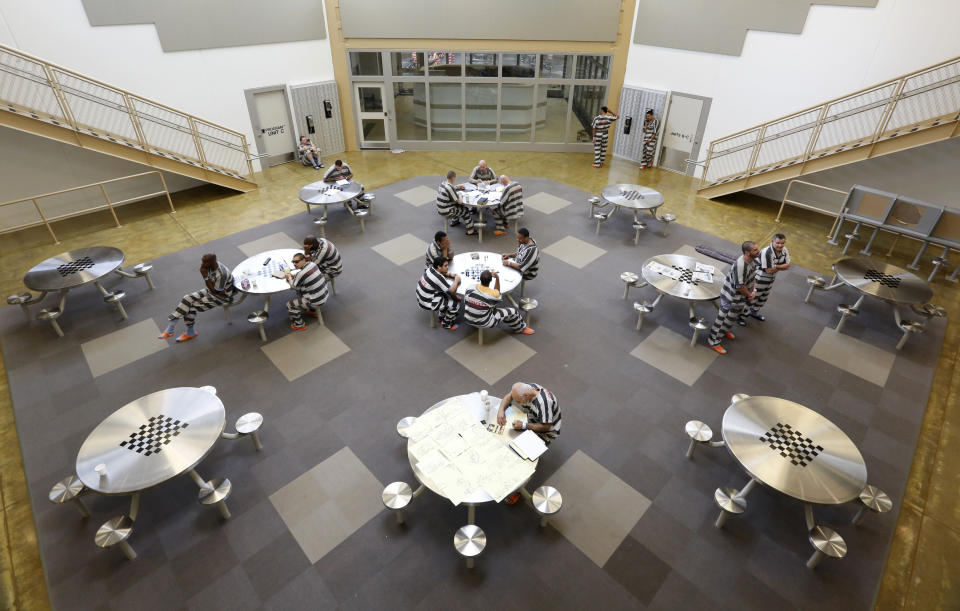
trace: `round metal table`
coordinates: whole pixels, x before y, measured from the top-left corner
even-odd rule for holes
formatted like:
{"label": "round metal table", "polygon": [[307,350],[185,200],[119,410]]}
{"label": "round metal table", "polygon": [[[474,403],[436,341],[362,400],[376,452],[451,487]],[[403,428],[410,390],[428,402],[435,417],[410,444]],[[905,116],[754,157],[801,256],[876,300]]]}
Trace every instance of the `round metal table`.
{"label": "round metal table", "polygon": [[[725,275],[718,268],[718,264],[709,264],[715,269],[712,273],[712,282],[693,278],[698,260],[690,256],[675,254],[664,254],[654,256],[644,262],[641,272],[644,280],[658,291],[658,295],[650,305],[651,309],[656,307],[665,294],[688,302],[690,319],[695,317],[694,302],[716,300],[720,295]],[[673,278],[655,269],[657,265],[663,266],[679,274],[679,278]]]}
{"label": "round metal table", "polygon": [[[498,273],[500,277],[500,294],[505,295],[521,284],[522,276],[520,272],[503,264],[503,260],[500,254],[489,252],[468,252],[458,254],[454,256],[449,268],[449,273],[461,274],[461,283],[457,291],[459,295],[464,295],[467,290],[478,285],[480,275],[485,268]],[[491,287],[494,286],[495,281],[491,281]]]}
{"label": "round metal table", "polygon": [[[277,278],[273,273],[281,271],[281,267],[292,272],[296,270],[291,260],[295,254],[303,254],[303,249],[276,249],[259,253],[242,261],[233,271],[234,283],[235,288],[245,294],[254,295],[263,295],[265,299],[264,311],[268,311],[270,295],[292,289],[284,277]],[[244,280],[248,281],[248,285],[244,287]]]}
{"label": "round metal table", "polygon": [[933,296],[933,291],[929,284],[909,271],[884,262],[866,258],[845,258],[833,263],[833,270],[840,281],[862,293],[860,300],[854,307],[858,307],[864,296],[871,296],[895,304],[918,305],[928,303]]}
{"label": "round metal table", "polygon": [[321,180],[302,187],[299,193],[299,197],[305,204],[309,214],[313,205],[319,205],[324,207],[323,219],[327,219],[327,207],[332,204],[345,204],[360,195],[362,188],[361,184],[351,180],[345,185],[339,185],[335,183],[326,183]]}
{"label": "round metal table", "polygon": [[[108,495],[127,495],[143,491],[190,471],[210,452],[224,429],[225,413],[223,404],[216,395],[198,388],[180,387],[155,392],[127,404],[103,420],[88,436],[79,450],[76,462],[76,472],[81,481],[91,490]],[[105,476],[101,477],[94,469],[99,465],[105,465]]]}
{"label": "round metal table", "polygon": [[657,210],[665,202],[662,194],[651,188],[640,185],[622,184],[616,184],[605,187],[601,192],[602,199],[620,208],[633,209],[634,222],[638,222],[638,215],[641,210],[647,210],[655,219]]}

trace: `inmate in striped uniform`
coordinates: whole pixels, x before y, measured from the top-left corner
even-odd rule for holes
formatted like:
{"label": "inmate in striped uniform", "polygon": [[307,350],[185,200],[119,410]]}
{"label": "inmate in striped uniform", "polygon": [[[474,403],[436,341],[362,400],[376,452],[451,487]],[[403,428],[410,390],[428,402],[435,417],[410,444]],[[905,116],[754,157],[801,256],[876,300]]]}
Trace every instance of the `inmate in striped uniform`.
{"label": "inmate in striped uniform", "polygon": [[322,273],[329,278],[334,278],[338,276],[342,273],[342,259],[335,245],[330,241],[324,238],[317,238],[318,245],[305,252],[306,257],[310,260],[316,263]]}
{"label": "inmate in striped uniform", "polygon": [[481,182],[487,182],[496,180],[496,173],[488,166],[483,170],[479,164],[472,171],[468,179],[469,182],[473,184],[477,184]]}
{"label": "inmate in striped uniform", "polygon": [[440,317],[441,325],[445,328],[450,328],[455,323],[459,310],[459,301],[448,291],[452,286],[452,280],[444,275],[432,266],[427,268],[418,283],[416,292],[418,305],[424,310],[437,311]]}
{"label": "inmate in striped uniform", "polygon": [[593,166],[598,168],[602,166],[606,155],[608,139],[608,132],[611,125],[618,117],[615,115],[607,114],[605,110],[604,112],[594,118],[591,127],[593,129],[594,159]]}
{"label": "inmate in striped uniform", "polygon": [[347,177],[352,175],[352,172],[350,168],[346,163],[342,163],[339,168],[335,164],[329,167],[324,174],[323,179],[324,182],[335,182],[333,181],[348,179]]}
{"label": "inmate in striped uniform", "polygon": [[756,295],[751,305],[750,312],[757,313],[766,303],[777,273],[767,274],[764,270],[774,268],[779,265],[790,264],[790,257],[787,249],[784,245],[779,252],[779,254],[771,243],[761,250],[756,275]]}
{"label": "inmate in striped uniform", "polygon": [[439,214],[449,219],[452,225],[458,224],[460,220],[464,220],[466,230],[469,231],[473,229],[474,223],[471,211],[469,208],[459,203],[459,198],[453,185],[445,180],[439,184],[437,200],[436,201]]}
{"label": "inmate in striped uniform", "polygon": [[558,402],[554,394],[545,388],[533,383],[525,383],[539,392],[530,404],[521,404],[511,399],[511,405],[527,414],[528,422],[538,424],[551,424],[551,429],[542,433],[537,433],[547,445],[558,437],[562,423],[562,417]]}
{"label": "inmate in striped uniform", "polygon": [[311,261],[307,261],[291,279],[290,285],[299,295],[285,304],[293,325],[299,327],[304,327],[303,315],[304,311],[311,312],[314,308],[324,305],[329,295],[329,288],[326,278],[317,265]]}
{"label": "inmate in striped uniform", "polygon": [[171,322],[182,318],[188,327],[193,327],[196,319],[196,314],[217,307],[232,303],[235,288],[231,270],[218,260],[217,268],[207,273],[205,279],[210,282],[216,291],[223,292],[223,296],[211,293],[207,288],[185,295],[168,318]]}
{"label": "inmate in striped uniform", "polygon": [[529,238],[529,243],[523,244],[519,244],[517,253],[516,262],[519,267],[524,280],[531,280],[535,278],[538,272],[539,256],[537,244],[532,238]]}
{"label": "inmate in striped uniform", "polygon": [[444,254],[442,247],[435,241],[428,246],[425,259],[425,267],[430,269],[433,265],[433,262],[438,258],[448,256]]}
{"label": "inmate in striped uniform", "polygon": [[710,331],[708,338],[709,345],[714,346],[719,345],[723,337],[730,329],[732,324],[739,316],[746,302],[746,298],[738,289],[749,285],[754,282],[756,274],[756,261],[747,261],[742,254],[733,264],[727,274],[721,290],[721,305]]}
{"label": "inmate in striped uniform", "polygon": [[520,184],[516,182],[511,182],[503,189],[499,206],[493,208],[492,213],[495,219],[496,225],[496,230],[505,232],[509,222],[519,218],[523,215],[523,201],[522,188]]}
{"label": "inmate in striped uniform", "polygon": [[478,284],[475,288],[467,289],[464,299],[464,317],[467,323],[475,327],[491,328],[502,322],[507,325],[512,333],[520,333],[526,326],[518,310],[512,307],[501,308],[497,306],[501,300],[500,291],[493,288]]}
{"label": "inmate in striped uniform", "polygon": [[659,121],[648,111],[647,116],[651,118],[645,118],[642,129],[643,141],[641,169],[653,166],[656,149],[657,134],[659,129]]}

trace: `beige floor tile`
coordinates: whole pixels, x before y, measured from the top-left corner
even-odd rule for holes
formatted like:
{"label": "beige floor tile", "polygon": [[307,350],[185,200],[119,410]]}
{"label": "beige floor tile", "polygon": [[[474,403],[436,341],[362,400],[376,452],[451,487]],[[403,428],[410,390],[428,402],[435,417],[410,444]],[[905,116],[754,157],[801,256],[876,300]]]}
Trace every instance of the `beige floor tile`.
{"label": "beige floor tile", "polygon": [[498,329],[484,329],[484,345],[479,345],[476,331],[444,351],[451,357],[488,384],[494,384],[537,353],[512,335]]}
{"label": "beige floor tile", "polygon": [[115,370],[168,347],[171,340],[158,340],[161,331],[152,319],[148,319],[95,339],[81,344],[82,351],[93,376],[97,377]]}
{"label": "beige floor tile", "polygon": [[435,202],[437,197],[437,190],[421,185],[401,192],[395,196],[410,204],[417,207]]}
{"label": "beige floor tile", "polygon": [[879,386],[884,386],[891,370],[896,356],[892,351],[888,351],[871,345],[850,336],[837,332],[831,328],[824,328],[810,352],[810,355]]}
{"label": "beige floor tile", "polygon": [[298,249],[302,248],[302,244],[285,233],[280,232],[237,246],[248,258],[252,256],[265,251],[279,249]]}
{"label": "beige floor tile", "polygon": [[428,243],[408,233],[372,247],[373,250],[398,266],[403,265],[418,258],[424,259],[428,245]]}
{"label": "beige floor tile", "polygon": [[318,324],[309,324],[307,331],[292,332],[280,339],[269,343],[261,347],[266,356],[284,375],[291,382],[342,355],[351,349],[325,326]]}
{"label": "beige floor tile", "polygon": [[657,328],[633,350],[630,354],[687,385],[692,386],[717,358],[718,354],[699,343],[691,348],[689,337],[680,335],[662,326]]}
{"label": "beige floor tile", "polygon": [[580,269],[591,263],[608,251],[571,236],[567,236],[552,244],[543,249],[543,252],[557,258],[566,263]]}
{"label": "beige floor tile", "polygon": [[551,214],[571,205],[572,202],[544,192],[543,192],[524,198],[524,206],[536,210],[545,214]]}

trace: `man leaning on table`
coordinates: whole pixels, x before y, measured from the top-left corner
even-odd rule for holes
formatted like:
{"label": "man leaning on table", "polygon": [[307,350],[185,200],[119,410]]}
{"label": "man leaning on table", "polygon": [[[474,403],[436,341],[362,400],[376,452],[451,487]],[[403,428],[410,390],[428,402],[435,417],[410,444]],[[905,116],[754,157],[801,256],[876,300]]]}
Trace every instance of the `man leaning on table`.
{"label": "man leaning on table", "polygon": [[[523,423],[518,419],[509,424],[516,430],[531,430],[538,434],[547,445],[557,438],[562,424],[562,417],[558,402],[554,394],[542,386],[531,383],[518,382],[513,385],[510,392],[502,398],[497,417],[497,423],[502,426],[508,424],[506,420],[506,408],[511,406],[527,415],[527,422]],[[504,501],[508,504],[515,504],[519,498],[519,492],[512,494]]]}
{"label": "man leaning on table", "polygon": [[485,160],[480,160],[477,166],[472,171],[468,179],[469,182],[476,185],[482,184],[491,185],[497,181],[497,177],[495,173],[487,164]]}

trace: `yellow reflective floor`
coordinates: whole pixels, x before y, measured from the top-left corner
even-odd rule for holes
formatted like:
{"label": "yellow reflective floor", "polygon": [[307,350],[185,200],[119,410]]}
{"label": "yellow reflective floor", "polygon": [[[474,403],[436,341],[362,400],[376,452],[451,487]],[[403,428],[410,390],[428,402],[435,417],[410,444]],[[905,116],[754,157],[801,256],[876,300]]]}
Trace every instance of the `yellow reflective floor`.
{"label": "yellow reflective floor", "polygon": [[[826,274],[840,251],[824,241],[833,219],[796,209],[788,209],[781,224],[774,223],[778,205],[746,195],[734,195],[717,202],[696,197],[694,179],[657,169],[641,171],[633,164],[614,160],[602,169],[591,168],[592,155],[561,153],[512,153],[456,151],[412,152],[366,151],[342,154],[369,191],[414,175],[441,175],[451,168],[464,177],[482,157],[497,173],[550,178],[593,193],[612,183],[640,183],[662,191],[667,202],[661,211],[674,213],[679,223],[737,242],[748,239],[764,243],[778,230],[786,234],[792,258],[799,265]],[[948,308],[950,318],[920,438],[899,519],[877,603],[879,609],[960,609],[960,514],[960,415],[960,378],[957,374],[960,304],[960,287],[943,281],[943,274],[934,283],[935,302]],[[203,187],[173,195],[177,213],[171,214],[164,201],[154,200],[130,205],[119,210],[122,228],[115,228],[107,212],[56,223],[55,227],[62,243],[54,245],[43,227],[0,236],[2,296],[22,290],[21,275],[37,261],[67,250],[97,244],[118,246],[125,252],[128,264],[144,261],[304,211],[296,195],[301,185],[320,178],[313,170],[291,162],[256,175],[260,189],[240,195],[215,187]],[[0,358],[0,503],[0,608],[46,609],[49,605],[26,486],[5,369]],[[911,260],[919,243],[901,239],[889,261],[902,266]],[[884,253],[894,241],[888,236],[880,237],[874,251]]]}

